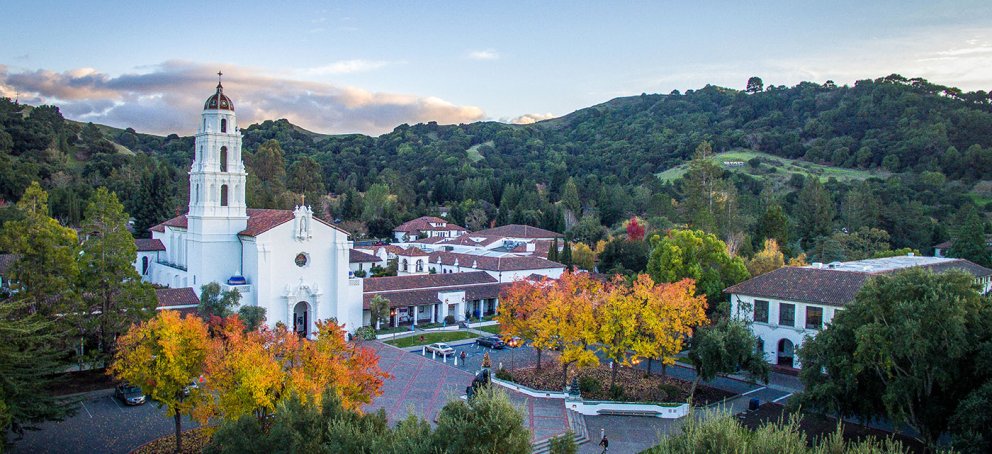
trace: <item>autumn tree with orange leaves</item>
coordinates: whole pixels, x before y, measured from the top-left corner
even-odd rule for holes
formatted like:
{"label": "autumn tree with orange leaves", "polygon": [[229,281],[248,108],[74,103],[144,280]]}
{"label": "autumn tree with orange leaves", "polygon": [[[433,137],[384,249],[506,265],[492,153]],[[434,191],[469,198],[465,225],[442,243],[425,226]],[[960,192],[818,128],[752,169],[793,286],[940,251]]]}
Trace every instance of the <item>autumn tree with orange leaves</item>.
{"label": "autumn tree with orange leaves", "polygon": [[233,315],[225,320],[206,360],[207,389],[212,397],[211,402],[196,413],[198,419],[204,422],[212,416],[232,421],[244,415],[253,415],[264,425],[280,400],[296,394],[303,402],[319,405],[325,389],[333,389],[346,409],[360,411],[362,406],[381,394],[382,381],[389,376],[379,369],[375,352],[346,341],[343,328],[332,321],[317,322],[316,340],[310,341],[303,339],[282,325],[273,330],[266,328],[245,332],[239,319]]}
{"label": "autumn tree with orange leaves", "polygon": [[[537,282],[525,280],[520,280],[511,285],[500,297],[496,318],[499,323],[501,335],[505,338],[518,337],[525,340],[534,341],[538,336],[537,323],[542,314],[545,304],[544,288],[553,285],[553,281],[543,279]],[[537,354],[537,369],[541,368],[542,353],[544,349],[544,342],[532,345]]]}
{"label": "autumn tree with orange leaves", "polygon": [[591,367],[599,364],[599,359],[589,347],[592,343],[596,342],[595,319],[595,310],[604,287],[600,282],[590,278],[588,273],[564,273],[558,281],[552,281],[543,289],[544,307],[539,317],[533,321],[536,334],[534,344],[561,351],[558,357],[559,364],[562,368],[563,388],[567,385],[568,368],[574,364],[580,367]]}
{"label": "autumn tree with orange leaves", "polygon": [[181,452],[181,415],[192,413],[203,401],[205,394],[199,389],[186,390],[188,386],[200,377],[210,348],[210,343],[206,326],[198,317],[188,316],[182,319],[177,311],[159,311],[156,317],[134,326],[124,335],[117,339],[117,347],[113,363],[107,371],[114,377],[140,387],[146,395],[168,409],[167,413],[175,419],[176,452]]}

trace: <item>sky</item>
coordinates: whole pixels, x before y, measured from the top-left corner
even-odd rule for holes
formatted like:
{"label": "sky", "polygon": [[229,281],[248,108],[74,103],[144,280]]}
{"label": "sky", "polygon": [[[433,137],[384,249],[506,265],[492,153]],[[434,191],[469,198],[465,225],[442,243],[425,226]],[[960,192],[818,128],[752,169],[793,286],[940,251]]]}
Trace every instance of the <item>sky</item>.
{"label": "sky", "polygon": [[768,86],[832,80],[841,85],[895,73],[969,90],[992,90],[992,2],[987,0],[937,1],[656,1],[520,1],[285,2],[267,1],[208,2],[166,1],[157,2],[2,0],[0,7],[0,94],[28,104],[58,104],[66,117],[150,133],[192,135],[204,100],[212,94],[221,70],[225,91],[234,101],[241,126],[279,117],[316,132],[382,134],[401,124],[434,121],[445,124],[485,120],[526,123],[562,115],[621,96],[699,89],[708,83],[742,90],[749,76],[760,76]]}

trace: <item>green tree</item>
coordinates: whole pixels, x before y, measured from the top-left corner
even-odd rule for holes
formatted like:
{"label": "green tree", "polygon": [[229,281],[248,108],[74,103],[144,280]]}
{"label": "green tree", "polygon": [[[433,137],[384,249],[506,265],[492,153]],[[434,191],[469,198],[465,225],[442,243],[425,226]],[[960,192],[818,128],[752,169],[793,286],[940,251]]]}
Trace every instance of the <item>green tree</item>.
{"label": "green tree", "polygon": [[808,177],[799,194],[796,209],[796,228],[804,247],[810,247],[818,237],[831,235],[832,223],[834,215],[834,205],[830,195],[820,183],[817,177]]}
{"label": "green tree", "polygon": [[369,304],[370,316],[370,322],[371,326],[378,330],[381,322],[385,320],[389,317],[390,305],[390,301],[381,295],[375,295],[371,300]]}
{"label": "green tree", "polygon": [[246,331],[252,331],[256,330],[265,324],[266,318],[266,310],[264,307],[256,306],[250,306],[246,305],[238,308],[238,316],[243,323]]}
{"label": "green tree", "polygon": [[777,204],[768,205],[758,222],[755,238],[761,245],[766,239],[774,239],[781,248],[788,244],[789,236],[789,220],[781,206]]}
{"label": "green tree", "polygon": [[752,94],[762,92],[764,88],[763,82],[761,78],[756,76],[751,76],[747,81],[746,87],[745,91]]}
{"label": "green tree", "polygon": [[223,319],[233,314],[234,309],[240,302],[241,296],[239,291],[235,288],[222,292],[219,283],[213,282],[201,286],[200,302],[197,309],[198,313],[207,323],[214,317]]}
{"label": "green tree", "polygon": [[686,220],[692,228],[715,234],[717,230],[717,217],[721,210],[721,205],[725,197],[726,184],[722,177],[722,170],[711,160],[713,152],[711,145],[708,141],[703,141],[696,149],[694,157],[688,164],[686,173],[682,180],[684,199],[681,206]]}
{"label": "green tree", "polygon": [[801,346],[798,353],[803,362],[801,376],[806,390],[798,397],[805,406],[848,416],[856,416],[866,419],[884,416],[897,423],[905,423],[918,432],[922,441],[933,448],[939,435],[949,429],[949,420],[963,397],[984,382],[980,377],[989,377],[980,360],[992,337],[992,306],[983,303],[974,285],[974,275],[956,270],[938,275],[918,267],[871,278],[858,293],[853,302],[837,313],[827,328]]}
{"label": "green tree", "polygon": [[555,237],[549,250],[547,258],[552,261],[558,261],[559,257],[559,253],[558,246],[559,248],[558,238]]}
{"label": "green tree", "polygon": [[967,204],[961,208],[955,219],[955,225],[952,235],[952,244],[948,256],[966,259],[983,266],[992,266],[992,259],[984,232],[984,224],[973,204]]}
{"label": "green tree", "polygon": [[505,392],[492,386],[479,389],[470,401],[451,400],[442,408],[437,417],[437,427],[434,433],[434,447],[444,452],[472,454],[472,453],[513,454],[531,453],[530,432],[524,425],[523,412],[513,404]]}
{"label": "green tree", "polygon": [[959,452],[976,454],[992,452],[992,434],[989,433],[989,429],[992,425],[992,414],[988,410],[992,404],[992,381],[987,381],[984,385],[971,392],[958,406],[950,422],[952,430],[952,446]]}
{"label": "green tree", "polygon": [[563,249],[561,253],[561,263],[569,270],[573,270],[573,263],[572,250],[569,242],[566,240],[564,244]]}
{"label": "green tree", "polygon": [[565,183],[562,190],[561,201],[565,208],[569,210],[578,218],[581,214],[581,202],[580,200],[577,186],[574,181],[570,176]]}
{"label": "green tree", "polygon": [[723,311],[726,307],[717,308],[716,305],[723,302],[722,295],[723,289],[747,279],[749,274],[743,260],[739,257],[732,257],[725,243],[712,234],[697,230],[671,230],[664,238],[656,235],[650,240],[653,247],[647,266],[648,272],[656,282],[674,282],[687,278],[693,279],[696,283],[698,293],[705,295],[709,304],[708,313]]}
{"label": "green tree", "polygon": [[287,177],[287,186],[289,190],[299,194],[320,194],[325,192],[321,165],[307,155],[299,159],[290,166]]}
{"label": "green tree", "polygon": [[23,436],[24,430],[37,428],[36,424],[52,420],[60,420],[74,410],[74,401],[52,397],[50,390],[58,373],[64,371],[65,365],[61,359],[63,353],[56,349],[59,339],[54,323],[36,313],[28,314],[28,299],[21,297],[15,297],[0,303],[0,392],[0,401],[3,405],[3,416],[0,420],[0,431],[5,442],[8,432]]}
{"label": "green tree", "polygon": [[647,269],[648,261],[651,251],[651,246],[647,240],[632,241],[622,237],[615,237],[606,243],[599,258],[600,262],[599,267],[600,271],[607,273],[634,274],[643,272]]}
{"label": "green tree", "polygon": [[86,238],[82,243],[78,258],[80,274],[79,288],[85,308],[82,323],[95,325],[99,342],[98,349],[107,360],[112,353],[116,336],[133,324],[153,317],[157,303],[154,290],[150,284],[142,281],[133,264],[136,259],[136,246],[133,238],[126,228],[129,218],[115,194],[102,187],[94,193],[85,211],[85,219],[82,230]]}
{"label": "green tree", "polygon": [[18,256],[10,270],[10,280],[15,283],[15,287],[28,300],[32,310],[46,316],[75,312],[79,309],[75,285],[79,272],[76,258],[78,249],[77,234],[73,229],[64,227],[57,221],[48,216],[47,194],[37,182],[32,182],[16,206],[22,218],[5,222],[0,241],[0,248]]}
{"label": "green tree", "polygon": [[692,337],[687,357],[696,370],[696,376],[690,392],[690,400],[700,380],[710,381],[720,374],[727,374],[743,371],[755,379],[760,379],[767,382],[770,366],[765,360],[762,352],[757,349],[757,339],[745,322],[740,320],[722,319],[714,325],[698,329]]}

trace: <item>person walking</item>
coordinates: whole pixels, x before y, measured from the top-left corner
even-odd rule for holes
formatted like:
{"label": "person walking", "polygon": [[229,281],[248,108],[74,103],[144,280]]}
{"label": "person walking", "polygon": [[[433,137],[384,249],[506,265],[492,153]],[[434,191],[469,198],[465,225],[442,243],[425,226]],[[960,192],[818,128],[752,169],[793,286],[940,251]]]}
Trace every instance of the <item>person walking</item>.
{"label": "person walking", "polygon": [[604,434],[599,444],[599,446],[603,447],[603,449],[602,453],[604,453],[608,452],[609,441],[608,440],[607,436]]}
{"label": "person walking", "polygon": [[460,353],[460,357],[462,365],[464,366],[467,355],[465,351],[463,351]]}

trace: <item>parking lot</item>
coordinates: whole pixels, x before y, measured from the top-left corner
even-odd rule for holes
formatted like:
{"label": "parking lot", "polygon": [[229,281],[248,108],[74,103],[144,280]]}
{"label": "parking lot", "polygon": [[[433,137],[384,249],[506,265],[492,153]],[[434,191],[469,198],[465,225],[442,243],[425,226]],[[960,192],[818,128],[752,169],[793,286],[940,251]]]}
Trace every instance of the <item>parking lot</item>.
{"label": "parking lot", "polygon": [[[50,422],[41,425],[42,431],[27,431],[23,439],[16,441],[12,451],[18,453],[126,453],[151,440],[174,432],[173,419],[165,415],[165,409],[159,409],[155,402],[148,402],[143,405],[130,407],[125,405],[113,397],[111,391],[92,393],[81,402],[76,415],[61,422]],[[195,427],[195,423],[188,418],[184,418],[183,427]]]}

